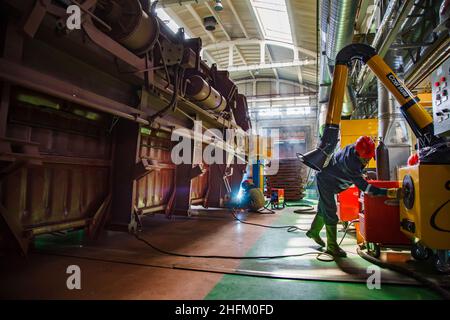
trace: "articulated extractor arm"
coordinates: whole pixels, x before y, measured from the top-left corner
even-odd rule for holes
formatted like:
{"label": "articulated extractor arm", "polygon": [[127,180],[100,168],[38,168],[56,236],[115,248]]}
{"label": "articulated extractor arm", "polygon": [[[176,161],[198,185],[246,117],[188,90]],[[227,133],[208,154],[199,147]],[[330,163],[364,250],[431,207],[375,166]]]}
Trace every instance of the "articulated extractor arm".
{"label": "articulated extractor arm", "polygon": [[377,77],[394,96],[401,106],[400,109],[418,140],[421,148],[429,148],[443,141],[434,135],[433,119],[424,108],[420,105],[419,100],[407,89],[402,81],[398,79],[396,75],[372,47],[364,44],[352,44],[345,47],[337,54],[329,103],[328,105],[325,129],[321,140],[319,146],[315,149],[303,155],[299,155],[299,159],[312,169],[320,171],[328,162],[336,147],[338,140],[339,127],[345,90],[347,83],[349,69],[350,65],[353,60],[359,60],[367,64]]}

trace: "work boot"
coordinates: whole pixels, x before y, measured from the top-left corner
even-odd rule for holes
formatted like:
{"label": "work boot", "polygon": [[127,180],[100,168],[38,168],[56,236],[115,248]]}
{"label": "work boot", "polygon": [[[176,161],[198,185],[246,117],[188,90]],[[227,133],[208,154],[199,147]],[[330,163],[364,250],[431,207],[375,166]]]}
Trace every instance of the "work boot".
{"label": "work boot", "polygon": [[324,221],[323,217],[322,217],[317,214],[316,215],[312,223],[309,231],[307,231],[306,236],[311,239],[315,241],[316,243],[322,247],[325,247],[325,243],[320,236],[320,232],[324,225]]}
{"label": "work boot", "polygon": [[340,248],[337,242],[337,225],[326,225],[327,245],[327,250],[326,252],[334,256],[335,257],[346,257],[347,255],[345,251]]}

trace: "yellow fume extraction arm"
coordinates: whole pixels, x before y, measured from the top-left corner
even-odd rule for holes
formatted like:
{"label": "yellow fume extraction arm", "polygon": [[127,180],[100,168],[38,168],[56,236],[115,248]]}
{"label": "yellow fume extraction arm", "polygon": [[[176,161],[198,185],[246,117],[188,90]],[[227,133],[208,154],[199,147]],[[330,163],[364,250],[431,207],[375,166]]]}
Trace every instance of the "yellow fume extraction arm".
{"label": "yellow fume extraction arm", "polygon": [[418,140],[420,148],[420,158],[422,162],[440,162],[445,159],[448,163],[450,159],[449,151],[444,141],[440,138],[434,135],[434,130],[433,119],[428,113],[420,104],[418,98],[413,96],[409,90],[371,46],[363,44],[352,44],[343,48],[336,56],[336,65],[334,70],[333,79],[327,113],[325,129],[319,145],[317,148],[305,154],[300,154],[299,159],[312,169],[319,171],[327,164],[337,145],[342,108],[348,76],[349,68],[353,60],[359,60],[368,65],[377,77],[394,96],[401,106],[401,111]]}

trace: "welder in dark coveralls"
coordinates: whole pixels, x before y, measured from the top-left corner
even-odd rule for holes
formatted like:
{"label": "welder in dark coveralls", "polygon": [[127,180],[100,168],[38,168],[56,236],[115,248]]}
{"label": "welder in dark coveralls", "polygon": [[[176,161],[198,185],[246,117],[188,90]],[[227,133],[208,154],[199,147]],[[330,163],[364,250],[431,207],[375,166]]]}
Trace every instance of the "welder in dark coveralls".
{"label": "welder in dark coveralls", "polygon": [[326,226],[327,244],[327,252],[338,257],[346,257],[346,253],[339,246],[337,242],[337,228],[338,218],[336,213],[337,209],[335,199],[335,195],[347,189],[354,184],[362,191],[374,196],[387,196],[391,198],[396,198],[399,189],[392,189],[378,188],[368,183],[363,177],[363,169],[375,155],[375,145],[372,139],[366,136],[361,136],[356,143],[349,145],[335,153],[326,167],[316,175],[317,186],[319,194],[318,211],[313,221],[310,230],[305,234],[310,238],[324,248],[325,244],[319,234],[324,225]]}
{"label": "welder in dark coveralls", "polygon": [[241,185],[244,192],[241,200],[239,206],[242,208],[246,208],[250,210],[255,212],[264,207],[265,203],[265,199],[264,195],[260,189],[256,185],[252,183],[248,180],[244,180]]}

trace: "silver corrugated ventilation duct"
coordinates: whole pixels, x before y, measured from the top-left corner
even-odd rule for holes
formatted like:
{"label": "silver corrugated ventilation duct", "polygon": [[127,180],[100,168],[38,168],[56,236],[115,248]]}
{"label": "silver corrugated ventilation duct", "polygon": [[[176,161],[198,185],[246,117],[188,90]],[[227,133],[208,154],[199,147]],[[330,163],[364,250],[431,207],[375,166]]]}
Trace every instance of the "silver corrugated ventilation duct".
{"label": "silver corrugated ventilation duct", "polygon": [[377,180],[390,180],[390,173],[389,152],[387,146],[385,145],[385,141],[390,124],[392,120],[394,108],[394,101],[392,100],[388,91],[381,82],[379,79],[377,83],[378,93],[378,136],[380,139],[376,152],[377,174]]}
{"label": "silver corrugated ventilation duct", "polygon": [[[352,42],[356,13],[359,1],[357,0],[331,0],[330,5],[329,24],[327,34],[327,46],[326,50],[328,59],[328,64],[334,66],[336,55],[341,49]],[[354,107],[352,99],[352,95],[349,91],[352,89],[348,87],[345,94],[342,112],[343,116],[349,116],[352,114]]]}
{"label": "silver corrugated ventilation duct", "polygon": [[319,104],[328,102],[329,94],[329,89],[331,84],[331,80],[329,72],[328,61],[326,54],[326,45],[327,37],[328,21],[330,0],[324,0],[319,3],[321,4],[320,11],[320,51],[321,49],[320,58],[320,66],[319,85],[320,83],[319,92]]}
{"label": "silver corrugated ventilation duct", "polygon": [[320,3],[320,63],[319,86],[319,94],[318,98],[319,112],[318,120],[319,128],[325,124],[325,118],[329,96],[331,81],[328,64],[328,60],[326,54],[326,46],[328,23],[330,0],[321,0]]}
{"label": "silver corrugated ventilation duct", "polygon": [[[357,7],[360,0],[325,0],[321,2],[321,54],[320,84],[319,93],[319,104],[325,104],[325,105],[320,105],[319,124],[323,124],[325,118],[326,108],[329,98],[331,80],[330,69],[334,67],[336,55],[342,48],[351,43],[352,40]],[[345,95],[342,114],[344,116],[350,116],[354,110],[353,99],[353,95],[348,87]]]}
{"label": "silver corrugated ventilation duct", "polygon": [[377,85],[378,91],[378,135],[383,141],[386,137],[389,126],[393,119],[394,107],[394,102],[388,91],[378,79]]}
{"label": "silver corrugated ventilation duct", "polygon": [[329,24],[327,32],[327,46],[326,50],[329,61],[329,64],[334,65],[336,56],[337,54],[342,48],[351,43],[354,29],[354,26],[358,4],[359,0],[331,0],[330,5]]}

